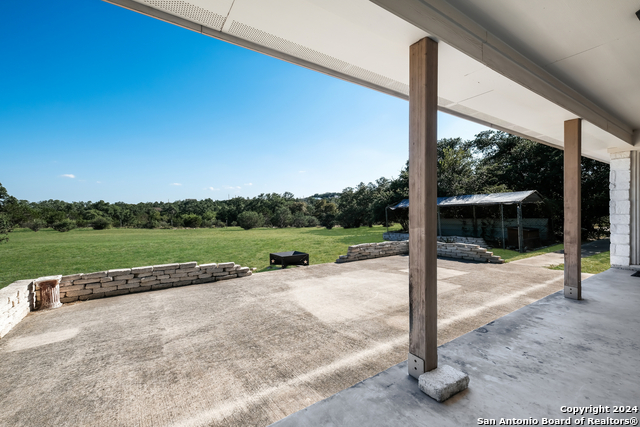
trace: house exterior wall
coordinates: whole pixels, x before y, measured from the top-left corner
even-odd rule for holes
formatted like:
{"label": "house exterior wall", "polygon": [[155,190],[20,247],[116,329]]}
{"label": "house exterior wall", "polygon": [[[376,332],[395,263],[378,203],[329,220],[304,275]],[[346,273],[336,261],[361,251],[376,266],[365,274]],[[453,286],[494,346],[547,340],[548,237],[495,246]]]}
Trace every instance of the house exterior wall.
{"label": "house exterior wall", "polygon": [[637,223],[638,219],[638,181],[638,152],[634,151],[611,153],[610,174],[610,227],[611,249],[610,262],[613,267],[627,267],[639,264],[638,229]]}

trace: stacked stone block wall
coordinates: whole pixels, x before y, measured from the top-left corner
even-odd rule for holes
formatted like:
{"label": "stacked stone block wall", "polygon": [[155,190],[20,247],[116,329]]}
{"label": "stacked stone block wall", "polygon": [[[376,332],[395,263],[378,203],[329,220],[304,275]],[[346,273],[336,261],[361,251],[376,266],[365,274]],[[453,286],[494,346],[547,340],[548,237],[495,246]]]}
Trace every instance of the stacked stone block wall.
{"label": "stacked stone block wall", "polygon": [[336,262],[340,263],[388,256],[406,254],[409,252],[409,241],[386,241],[388,242],[372,243],[368,243],[349,246],[348,250],[346,255],[340,255]]}
{"label": "stacked stone block wall", "polygon": [[32,310],[35,304],[34,297],[33,280],[20,280],[4,288],[0,289],[0,338],[2,338]]}
{"label": "stacked stone block wall", "polygon": [[[409,253],[409,241],[388,241],[379,243],[370,243],[355,245],[349,247],[346,255],[341,255],[335,262],[340,263],[397,255]],[[452,243],[437,242],[437,248],[438,256],[461,259],[472,260],[481,262],[504,263],[504,260],[476,244],[460,243],[450,242]]]}
{"label": "stacked stone block wall", "polygon": [[500,263],[500,264],[504,263],[500,256],[495,255],[487,249],[476,244],[460,243],[450,242],[452,243],[441,242],[437,242],[437,250],[438,256],[460,259],[471,260],[481,262]]}
{"label": "stacked stone block wall", "polygon": [[409,233],[391,232],[387,232],[383,233],[383,240],[388,241],[408,241],[409,239]]}
{"label": "stacked stone block wall", "polygon": [[79,300],[86,300],[175,287],[233,279],[233,278],[250,276],[252,272],[249,267],[243,267],[232,262],[197,265],[197,262],[189,262],[110,270],[91,273],[82,273],[63,276],[60,283],[60,299],[63,304]]}
{"label": "stacked stone block wall", "polygon": [[[458,236],[438,236],[437,240],[441,242],[445,242],[466,243],[479,245],[483,247],[488,246],[483,238],[470,237]],[[389,232],[384,232],[383,235],[383,240],[388,241],[409,241],[409,233]]]}
{"label": "stacked stone block wall", "polygon": [[460,236],[438,236],[437,239],[439,242],[452,243],[459,243],[472,244],[480,246],[486,248],[487,244],[483,238],[470,237]]}
{"label": "stacked stone block wall", "polygon": [[612,266],[630,266],[630,260],[631,212],[631,172],[632,168],[630,151],[621,153],[612,153],[610,167],[610,243],[610,261]]}

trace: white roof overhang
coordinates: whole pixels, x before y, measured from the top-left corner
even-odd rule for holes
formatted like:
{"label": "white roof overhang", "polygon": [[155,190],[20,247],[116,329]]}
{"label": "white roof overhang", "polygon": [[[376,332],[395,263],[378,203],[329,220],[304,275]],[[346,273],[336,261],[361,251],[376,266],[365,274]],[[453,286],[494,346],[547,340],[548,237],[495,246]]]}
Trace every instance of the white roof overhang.
{"label": "white roof overhang", "polygon": [[583,155],[607,162],[611,151],[634,149],[640,138],[640,23],[635,16],[636,0],[621,0],[617,2],[588,2],[588,13],[576,13],[586,7],[583,0],[520,2],[504,0],[321,0],[105,0],[129,9],[247,48],[408,100],[409,64],[409,46],[425,36],[439,40],[439,107],[441,111],[560,148],[563,144],[564,120],[583,118]]}

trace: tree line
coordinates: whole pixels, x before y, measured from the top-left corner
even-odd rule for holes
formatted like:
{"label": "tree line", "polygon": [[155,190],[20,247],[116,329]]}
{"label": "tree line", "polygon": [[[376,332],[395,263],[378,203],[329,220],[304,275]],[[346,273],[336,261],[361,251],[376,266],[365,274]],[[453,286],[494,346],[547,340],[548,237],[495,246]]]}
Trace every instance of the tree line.
{"label": "tree line", "polygon": [[[384,224],[386,212],[391,222],[400,224],[408,231],[408,216],[406,210],[386,211],[386,207],[393,205],[408,197],[409,185],[409,172],[407,163],[395,178],[380,178],[374,182],[346,188],[341,192],[317,194],[306,198],[297,198],[290,192],[262,194],[252,198],[235,197],[227,200],[189,199],[172,202],[160,202],[132,204],[121,202],[66,202],[58,200],[31,202],[10,196],[0,183],[0,234],[0,242],[13,227],[26,227],[36,231],[47,226],[63,232],[78,227],[92,227],[97,230],[112,227],[151,228],[240,226],[246,229],[258,227],[333,227],[337,225],[346,228]],[[545,197],[546,203],[527,209],[527,217],[550,218],[552,231],[557,238],[562,237],[563,203],[563,151],[502,132],[484,131],[468,142],[459,138],[438,140],[438,197],[446,196],[529,190],[537,190]],[[582,224],[587,236],[595,236],[608,228],[609,191],[608,187],[609,165],[582,157],[582,181],[583,195],[589,195],[582,198]],[[468,208],[449,208],[440,212],[443,217],[469,217]],[[495,218],[500,215],[497,209],[480,208],[478,215],[484,218]]]}

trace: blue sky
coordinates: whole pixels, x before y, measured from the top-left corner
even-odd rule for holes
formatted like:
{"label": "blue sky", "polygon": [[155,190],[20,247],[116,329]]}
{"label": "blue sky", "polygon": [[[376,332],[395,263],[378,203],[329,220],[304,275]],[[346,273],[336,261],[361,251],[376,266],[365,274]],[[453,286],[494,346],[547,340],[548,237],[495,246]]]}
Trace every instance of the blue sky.
{"label": "blue sky", "polygon": [[[0,181],[13,196],[31,201],[42,200],[136,202],[193,198],[224,199],[235,196],[252,197],[261,193],[290,191],[300,198],[317,192],[336,191],[381,177],[395,177],[408,158],[408,102],[277,60],[96,0],[2,0],[0,10]],[[438,138],[459,136],[468,139],[487,128],[440,113]]]}

